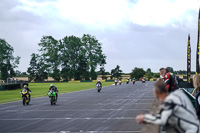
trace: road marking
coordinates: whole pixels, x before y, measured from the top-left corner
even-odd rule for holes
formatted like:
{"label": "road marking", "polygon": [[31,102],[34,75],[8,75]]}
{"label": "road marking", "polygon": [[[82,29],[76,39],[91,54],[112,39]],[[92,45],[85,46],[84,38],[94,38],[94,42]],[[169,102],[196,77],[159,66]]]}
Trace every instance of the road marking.
{"label": "road marking", "polygon": [[72,118],[68,117],[66,118],[18,118],[12,119],[14,118],[8,119],[0,119],[0,121],[21,121],[28,120],[26,121],[41,120],[135,120],[135,117],[122,117],[108,118],[94,118],[90,117],[78,118]]}
{"label": "road marking", "polygon": [[[86,133],[96,133],[100,132],[105,133],[141,133],[141,131],[84,131],[80,130],[79,132]],[[69,133],[72,131],[60,131],[60,133]],[[71,132],[73,133],[73,131]]]}
{"label": "road marking", "polygon": [[74,110],[69,110],[71,109],[67,110],[30,110],[26,109],[28,110],[5,110],[8,112],[20,112],[18,111],[23,112],[30,112],[34,111],[39,112],[37,111],[48,112],[58,112],[73,111],[84,111],[82,112],[86,111],[90,112],[97,111],[122,111],[120,110],[127,111],[139,111],[137,110],[142,111],[149,111],[149,109],[97,109],[99,110],[95,109],[90,109],[86,110],[88,109],[82,110],[78,110],[80,109]]}

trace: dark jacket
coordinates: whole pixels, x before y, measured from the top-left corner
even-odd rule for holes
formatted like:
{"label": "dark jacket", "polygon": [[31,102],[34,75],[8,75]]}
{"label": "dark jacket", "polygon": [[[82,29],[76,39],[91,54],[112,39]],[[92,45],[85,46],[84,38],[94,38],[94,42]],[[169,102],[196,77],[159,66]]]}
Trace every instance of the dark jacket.
{"label": "dark jacket", "polygon": [[96,84],[96,85],[99,84],[100,84],[101,87],[102,85],[102,84],[99,80]]}
{"label": "dark jacket", "polygon": [[200,104],[198,100],[198,99],[200,95],[200,91],[196,96],[196,110],[198,118],[200,119]]}
{"label": "dark jacket", "polygon": [[55,86],[53,86],[49,88],[49,92],[51,89],[54,90],[57,94],[58,90]]}

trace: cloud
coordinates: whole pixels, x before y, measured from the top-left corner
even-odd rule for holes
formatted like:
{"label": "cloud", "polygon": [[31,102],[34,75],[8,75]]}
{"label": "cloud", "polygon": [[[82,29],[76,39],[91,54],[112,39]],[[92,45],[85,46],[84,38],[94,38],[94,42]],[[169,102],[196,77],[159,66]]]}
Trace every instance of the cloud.
{"label": "cloud", "polygon": [[[124,72],[130,72],[135,67],[142,67],[146,69],[149,67],[156,72],[160,66],[172,66],[175,70],[186,69],[187,34],[191,33],[192,61],[194,63],[196,49],[197,31],[197,17],[198,9],[200,4],[198,0],[150,0],[116,0],[83,0],[58,0],[54,1],[50,0],[13,0],[12,2],[7,0],[2,0],[0,4],[0,38],[4,38],[7,42],[13,46],[15,51],[15,55],[22,57],[19,67],[19,71],[26,71],[30,61],[30,56],[33,52],[37,53],[39,48],[38,44],[43,35],[50,35],[57,39],[61,39],[67,36],[74,35],[80,37],[84,34],[90,34],[94,36],[102,43],[103,51],[107,57],[107,61],[106,70],[109,71],[118,65],[120,65]],[[196,66],[192,63],[193,69]]]}

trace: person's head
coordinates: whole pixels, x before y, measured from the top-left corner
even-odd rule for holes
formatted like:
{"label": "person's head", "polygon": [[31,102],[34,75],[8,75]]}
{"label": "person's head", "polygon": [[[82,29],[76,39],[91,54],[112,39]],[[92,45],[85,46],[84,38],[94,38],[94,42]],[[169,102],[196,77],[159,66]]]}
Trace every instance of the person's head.
{"label": "person's head", "polygon": [[194,88],[196,88],[200,89],[200,75],[198,74],[197,74],[193,76],[193,84]]}
{"label": "person's head", "polygon": [[159,69],[161,77],[164,78],[164,77],[166,73],[166,72],[165,68],[160,68],[160,71]]}
{"label": "person's head", "polygon": [[161,100],[162,101],[164,101],[168,93],[166,87],[166,83],[161,79],[159,79],[155,82],[154,87],[154,93],[156,97],[157,98]]}
{"label": "person's head", "polygon": [[100,80],[97,81],[100,82]]}
{"label": "person's head", "polygon": [[53,87],[55,85],[51,84],[50,83],[50,87]]}
{"label": "person's head", "polygon": [[28,86],[26,85],[24,85],[24,88],[28,88]]}
{"label": "person's head", "polygon": [[165,67],[166,73],[169,73],[170,72],[168,68],[166,68]]}

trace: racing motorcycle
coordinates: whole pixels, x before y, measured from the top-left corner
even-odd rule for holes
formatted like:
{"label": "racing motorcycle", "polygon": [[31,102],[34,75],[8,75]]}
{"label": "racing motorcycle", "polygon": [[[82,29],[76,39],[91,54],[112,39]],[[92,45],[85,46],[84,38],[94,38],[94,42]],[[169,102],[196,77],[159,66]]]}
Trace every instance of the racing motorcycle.
{"label": "racing motorcycle", "polygon": [[49,98],[51,105],[55,105],[57,101],[56,93],[52,88],[48,93]]}
{"label": "racing motorcycle", "polygon": [[119,85],[121,85],[121,80],[119,80]]}
{"label": "racing motorcycle", "polygon": [[128,79],[126,83],[129,84],[129,80]]}
{"label": "racing motorcycle", "polygon": [[97,92],[100,92],[101,90],[101,85],[98,83],[96,86]]}
{"label": "racing motorcycle", "polygon": [[25,104],[29,105],[30,101],[30,93],[29,95],[30,91],[29,93],[26,89],[22,89],[21,93],[22,97],[22,101],[23,105],[27,105]]}
{"label": "racing motorcycle", "polygon": [[135,84],[135,80],[133,80],[133,84]]}

